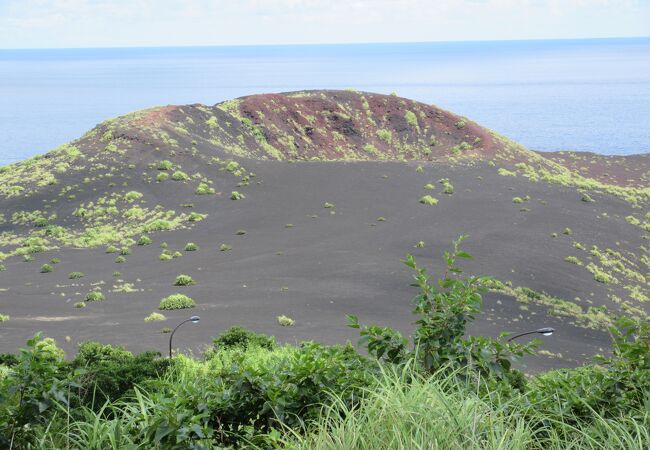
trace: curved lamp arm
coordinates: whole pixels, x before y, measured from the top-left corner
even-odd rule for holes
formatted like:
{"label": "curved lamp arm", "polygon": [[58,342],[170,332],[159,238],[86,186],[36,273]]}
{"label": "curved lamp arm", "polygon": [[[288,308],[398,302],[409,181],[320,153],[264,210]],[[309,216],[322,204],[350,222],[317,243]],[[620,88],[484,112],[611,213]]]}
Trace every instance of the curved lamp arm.
{"label": "curved lamp arm", "polygon": [[193,316],[183,321],[176,326],[173,330],[170,336],[169,343],[169,357],[171,360],[172,356],[172,342],[174,334],[179,327],[184,324],[188,322],[197,323],[199,322],[200,318],[199,316]]}
{"label": "curved lamp arm", "polygon": [[555,331],[555,329],[550,327],[545,327],[537,330],[521,333],[513,336],[508,339],[507,342],[510,342],[520,337],[532,334],[541,334],[545,336],[549,336],[553,334]]}

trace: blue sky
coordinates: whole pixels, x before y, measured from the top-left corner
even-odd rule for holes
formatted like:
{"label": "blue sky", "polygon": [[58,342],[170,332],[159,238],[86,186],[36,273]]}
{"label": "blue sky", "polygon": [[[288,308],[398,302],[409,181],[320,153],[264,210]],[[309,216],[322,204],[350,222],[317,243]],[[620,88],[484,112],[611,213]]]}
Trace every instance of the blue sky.
{"label": "blue sky", "polygon": [[541,39],[650,36],[650,0],[111,0],[0,0],[0,48],[175,46],[192,45],[302,44],[319,43],[382,42],[408,42],[464,40]]}

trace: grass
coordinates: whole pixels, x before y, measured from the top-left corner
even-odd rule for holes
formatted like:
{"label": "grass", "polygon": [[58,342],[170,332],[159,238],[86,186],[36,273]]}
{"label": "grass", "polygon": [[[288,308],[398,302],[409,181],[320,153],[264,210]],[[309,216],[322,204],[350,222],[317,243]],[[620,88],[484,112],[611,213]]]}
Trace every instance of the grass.
{"label": "grass", "polygon": [[41,273],[49,273],[53,271],[53,267],[51,265],[47,264],[43,264],[40,270]]}
{"label": "grass", "polygon": [[71,279],[79,279],[83,277],[84,277],[84,273],[76,271],[74,272],[69,273],[68,278]]}
{"label": "grass", "polygon": [[164,298],[160,301],[159,308],[161,310],[167,310],[186,309],[195,307],[196,305],[195,301],[189,297],[185,295],[176,293]]}
{"label": "grass", "polygon": [[244,199],[245,197],[245,195],[237,191],[232,191],[230,197],[231,200],[237,200]]}
{"label": "grass", "polygon": [[191,276],[182,274],[177,276],[174,285],[177,286],[188,286],[193,285],[196,283],[195,282]]}
{"label": "grass", "polygon": [[476,393],[481,386],[467,386],[451,377],[422,377],[407,369],[401,372],[383,371],[377,378],[376,387],[367,391],[359,406],[352,408],[334,394],[329,405],[324,406],[316,422],[301,433],[288,432],[281,448],[319,450],[411,449],[544,449],[553,450],[576,449],[618,449],[641,450],[650,446],[650,432],[641,419],[623,418],[616,420],[606,419],[596,414],[592,424],[581,427],[575,425],[575,418],[569,414],[551,418],[536,412],[523,396],[508,400],[490,402]]}
{"label": "grass", "polygon": [[438,203],[438,199],[435,198],[430,195],[424,195],[426,196],[422,196],[419,200],[420,203],[427,205],[437,205]]}
{"label": "grass", "polygon": [[277,317],[278,324],[282,326],[291,326],[295,325],[295,321],[289,317],[285,315],[281,315]]}
{"label": "grass", "polygon": [[144,321],[147,322],[158,321],[162,321],[166,320],[166,318],[163,314],[156,312],[152,312],[151,314],[144,318]]}
{"label": "grass", "polygon": [[104,294],[100,291],[95,290],[87,293],[85,297],[85,301],[88,302],[92,302],[103,301],[105,298]]}
{"label": "grass", "polygon": [[211,187],[206,183],[201,182],[195,191],[195,194],[200,195],[204,195],[215,194],[215,189]]}
{"label": "grass", "polygon": [[184,250],[188,252],[191,251],[196,251],[200,248],[199,247],[197,244],[190,242],[189,242],[185,245]]}

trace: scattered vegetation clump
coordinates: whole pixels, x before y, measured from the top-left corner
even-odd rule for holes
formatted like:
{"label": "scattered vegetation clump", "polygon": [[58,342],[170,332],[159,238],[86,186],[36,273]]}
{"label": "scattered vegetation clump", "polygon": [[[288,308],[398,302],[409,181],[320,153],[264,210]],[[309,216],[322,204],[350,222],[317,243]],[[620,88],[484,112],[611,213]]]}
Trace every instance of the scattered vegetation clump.
{"label": "scattered vegetation clump", "polygon": [[188,220],[190,222],[198,222],[204,220],[207,216],[207,214],[203,214],[195,212],[193,212],[189,215]]}
{"label": "scattered vegetation clump", "polygon": [[174,172],[171,177],[173,181],[186,181],[190,179],[190,177],[185,173],[179,170],[178,170]]}
{"label": "scattered vegetation clump", "polygon": [[232,246],[224,243],[220,245],[219,250],[222,252],[224,252],[232,250]]}
{"label": "scattered vegetation clump", "polygon": [[159,256],[159,260],[162,261],[168,261],[172,259],[173,259],[171,252],[167,251],[169,250],[164,250]]}
{"label": "scattered vegetation clump", "polygon": [[166,172],[161,172],[157,174],[156,179],[157,182],[163,182],[169,179],[169,174]]}
{"label": "scattered vegetation clump", "polygon": [[429,183],[428,183],[423,186],[423,189],[428,190],[434,190],[435,188],[433,184]]}
{"label": "scattered vegetation clump", "polygon": [[277,317],[278,324],[282,326],[291,326],[295,325],[295,320],[294,320],[289,317],[285,315],[281,315]]}
{"label": "scattered vegetation clump", "polygon": [[75,302],[73,305],[74,308],[82,308],[86,307],[86,303],[82,301],[78,302]]}
{"label": "scattered vegetation clump", "polygon": [[390,130],[382,129],[378,129],[376,132],[378,138],[383,141],[387,143],[391,143],[392,139],[392,134]]}
{"label": "scattered vegetation clump", "polygon": [[185,246],[184,250],[189,252],[190,251],[197,251],[199,248],[197,244],[190,242],[188,242]]}
{"label": "scattered vegetation clump", "polygon": [[216,190],[209,185],[209,184],[201,182],[197,188],[195,192],[198,195],[204,195],[215,194]]}
{"label": "scattered vegetation clump", "polygon": [[417,117],[412,111],[408,110],[409,111],[406,111],[404,116],[407,123],[411,128],[415,129],[419,129]]}
{"label": "scattered vegetation clump", "polygon": [[195,282],[191,276],[182,274],[177,276],[174,285],[177,286],[188,286],[193,285],[196,283]]}
{"label": "scattered vegetation clump", "polygon": [[120,255],[116,257],[115,262],[116,263],[122,263],[126,262],[126,257],[121,255]]}
{"label": "scattered vegetation clump", "polygon": [[130,191],[124,195],[124,200],[129,203],[131,203],[142,198],[143,194],[139,192],[135,191]]}
{"label": "scattered vegetation clump", "polygon": [[147,235],[141,235],[137,242],[137,245],[142,246],[151,245],[152,243],[152,239]]}
{"label": "scattered vegetation clump", "polygon": [[55,257],[51,259],[50,264],[55,265],[60,263],[60,259]]}
{"label": "scattered vegetation clump", "polygon": [[516,177],[517,173],[504,168],[499,168],[498,170],[498,174],[502,176],[509,176]]}
{"label": "scattered vegetation clump", "polygon": [[51,265],[47,264],[43,264],[40,270],[41,273],[49,273],[53,271],[53,267]]}
{"label": "scattered vegetation clump", "polygon": [[334,208],[334,204],[329,202],[325,202],[323,206],[326,209]]}
{"label": "scattered vegetation clump", "polygon": [[238,229],[240,230],[237,230],[235,234],[241,236],[241,235],[245,235],[246,233],[246,231],[242,229]]}
{"label": "scattered vegetation clump", "polygon": [[424,171],[424,170],[423,166],[419,165],[415,169],[417,173],[423,173]]}
{"label": "scattered vegetation clump", "polygon": [[593,198],[588,194],[587,193],[583,193],[581,197],[581,200],[584,202],[594,202]]}
{"label": "scattered vegetation clump", "polygon": [[437,205],[439,200],[429,195],[424,195],[426,196],[422,196],[419,200],[420,203],[427,205]]}
{"label": "scattered vegetation clump", "polygon": [[516,204],[520,204],[524,202],[524,200],[520,197],[513,197],[512,202]]}
{"label": "scattered vegetation clump", "polygon": [[245,198],[245,195],[237,191],[232,191],[230,197],[231,200],[239,200]]}
{"label": "scattered vegetation clump", "polygon": [[162,314],[157,312],[152,312],[151,314],[144,318],[145,323],[146,322],[161,321],[165,321],[166,317]]}
{"label": "scattered vegetation clump", "polygon": [[564,258],[565,261],[579,266],[583,265],[582,261],[577,257],[573,256],[568,256]]}
{"label": "scattered vegetation clump", "polygon": [[563,230],[563,234],[566,235],[571,235],[573,232],[571,228],[567,227]]}
{"label": "scattered vegetation clump", "polygon": [[10,319],[10,315],[0,314],[0,323],[9,321]]}
{"label": "scattered vegetation clump", "polygon": [[173,165],[171,161],[167,160],[163,160],[159,162],[158,165],[157,169],[161,171],[167,171],[172,169],[173,167]]}
{"label": "scattered vegetation clump", "polygon": [[171,310],[192,308],[196,306],[194,300],[187,296],[182,294],[173,294],[163,299],[160,301],[159,308],[161,310]]}
{"label": "scattered vegetation clump", "polygon": [[85,301],[88,302],[92,302],[103,301],[105,298],[104,294],[101,291],[95,290],[88,292],[85,297]]}
{"label": "scattered vegetation clump", "polygon": [[426,245],[424,241],[418,241],[415,245],[414,247],[417,248],[424,248]]}
{"label": "scattered vegetation clump", "polygon": [[443,193],[448,194],[450,195],[454,193],[454,188],[449,179],[448,178],[444,178],[440,180],[439,179],[439,183],[443,185]]}
{"label": "scattered vegetation clump", "polygon": [[68,278],[71,279],[79,279],[83,277],[84,277],[84,273],[76,271],[74,272],[69,273]]}

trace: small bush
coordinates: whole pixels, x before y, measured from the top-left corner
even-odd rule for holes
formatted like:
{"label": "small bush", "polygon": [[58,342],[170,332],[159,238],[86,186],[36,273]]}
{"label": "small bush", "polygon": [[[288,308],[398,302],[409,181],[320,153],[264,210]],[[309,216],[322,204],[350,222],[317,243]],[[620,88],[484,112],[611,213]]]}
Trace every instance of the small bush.
{"label": "small bush", "polygon": [[56,264],[60,263],[60,259],[58,258],[53,258],[50,262],[50,264],[56,265]]}
{"label": "small bush", "polygon": [[581,200],[584,202],[594,202],[593,198],[591,197],[586,193],[584,193],[583,195],[582,193]]}
{"label": "small bush", "polygon": [[130,203],[143,197],[143,194],[139,192],[135,191],[131,191],[127,193],[124,196],[125,201],[129,202]]}
{"label": "small bush", "polygon": [[460,130],[461,129],[463,129],[466,125],[466,121],[462,118],[455,123],[455,127]]}
{"label": "small bush", "polygon": [[246,233],[246,231],[241,229],[236,231],[236,235],[245,235]]}
{"label": "small bush", "polygon": [[427,184],[425,184],[423,188],[426,190],[434,190],[435,188],[433,184],[429,183]]}
{"label": "small bush", "polygon": [[91,291],[87,293],[85,297],[85,301],[90,302],[103,301],[105,298],[104,294],[100,291]]}
{"label": "small bush", "polygon": [[152,312],[151,314],[144,318],[144,321],[147,322],[158,321],[162,321],[166,320],[166,318],[163,314],[156,312]]}
{"label": "small bush", "polygon": [[565,261],[576,265],[582,265],[582,263],[579,258],[578,258],[574,256],[568,256],[564,258]]}
{"label": "small bush", "polygon": [[0,323],[3,322],[9,321],[10,320],[10,316],[8,315],[0,314]]}
{"label": "small bush", "polygon": [[204,220],[207,216],[207,214],[201,214],[196,212],[192,212],[188,218],[188,221],[193,222],[198,222]]}
{"label": "small bush", "polygon": [[163,299],[160,301],[159,308],[161,310],[171,310],[192,308],[196,306],[194,300],[187,296],[182,294],[173,294]]}
{"label": "small bush", "polygon": [[216,349],[222,349],[239,348],[244,350],[257,347],[269,350],[273,350],[276,346],[275,338],[274,337],[256,333],[239,326],[233,326],[212,340]]}
{"label": "small bush", "polygon": [[172,162],[168,160],[163,160],[159,162],[158,167],[157,169],[163,171],[171,170],[173,166]]}
{"label": "small bush", "polygon": [[416,172],[419,173],[423,173],[424,169],[423,170],[423,166],[419,165],[416,168]]}
{"label": "small bush", "polygon": [[173,252],[172,256],[173,258],[177,258],[182,257],[182,253],[180,251],[177,251]]}
{"label": "small bush", "polygon": [[281,315],[277,317],[278,324],[282,326],[292,326],[296,323],[295,322],[294,320],[285,315]]}
{"label": "small bush", "polygon": [[571,235],[572,233],[572,229],[567,227],[567,228],[564,229],[563,234],[567,235]]}
{"label": "small bush", "polygon": [[334,204],[329,202],[325,202],[323,206],[324,208],[329,209],[334,207]]}
{"label": "small bush", "polygon": [[224,243],[225,244],[221,244],[219,250],[223,252],[232,250],[232,246],[229,245]]}
{"label": "small bush", "polygon": [[172,259],[172,255],[169,251],[165,250],[160,254],[159,259],[161,261],[168,261]]}
{"label": "small bush", "polygon": [[122,274],[122,273],[118,271],[114,271],[112,274],[113,277],[116,278],[120,277]]}
{"label": "small bush", "polygon": [[121,256],[119,256],[115,259],[115,263],[122,263],[126,262],[126,258],[125,257],[120,255]]}
{"label": "small bush", "polygon": [[199,248],[197,244],[190,242],[186,244],[184,250],[189,252],[190,251],[197,251]]}
{"label": "small bush", "polygon": [[71,279],[79,279],[83,277],[84,277],[84,273],[74,271],[76,272],[73,272],[69,273],[68,278]]}
{"label": "small bush", "polygon": [[142,235],[137,242],[137,245],[142,246],[148,245],[152,244],[152,239],[148,236],[146,235]]}
{"label": "small bush", "polygon": [[82,301],[72,304],[76,308],[82,308],[86,307],[86,303]]}
{"label": "small bush", "polygon": [[183,172],[179,170],[176,170],[172,175],[172,180],[177,181],[186,181],[190,179],[190,177],[186,174]]}
{"label": "small bush", "polygon": [[128,247],[125,247],[121,248],[119,253],[124,256],[132,254],[131,253],[131,249]]}
{"label": "small bush", "polygon": [[177,276],[174,285],[177,286],[186,286],[193,285],[196,283],[195,282],[191,276],[182,274]]}
{"label": "small bush", "polygon": [[53,269],[51,265],[47,264],[43,264],[40,270],[41,273],[49,273],[53,271]]}
{"label": "small bush", "polygon": [[424,248],[426,244],[425,243],[424,241],[418,241],[414,247],[417,248]]}
{"label": "small bush", "polygon": [[429,195],[425,195],[419,199],[419,202],[426,205],[437,205],[439,200]]}
{"label": "small bush", "polygon": [[520,197],[513,197],[512,202],[516,204],[520,204],[524,202],[524,200]]}
{"label": "small bush", "polygon": [[382,129],[378,129],[376,132],[378,138],[383,141],[387,143],[390,143],[392,139],[392,134],[390,130]]}
{"label": "small bush", "polygon": [[23,261],[26,262],[30,262],[34,261],[34,257],[30,254],[27,254],[23,255]]}
{"label": "small bush", "polygon": [[169,177],[168,173],[164,172],[161,172],[156,176],[156,180],[157,182],[161,182],[165,181],[169,179]]}
{"label": "small bush", "polygon": [[110,245],[106,248],[105,252],[109,254],[116,253],[120,250],[116,247],[112,245]]}
{"label": "small bush", "polygon": [[215,194],[215,189],[211,187],[206,183],[201,182],[203,183],[200,183],[195,192],[195,194],[200,195],[204,195]]}
{"label": "small bush", "polygon": [[232,191],[230,197],[231,200],[239,200],[245,198],[245,195],[237,191]]}

